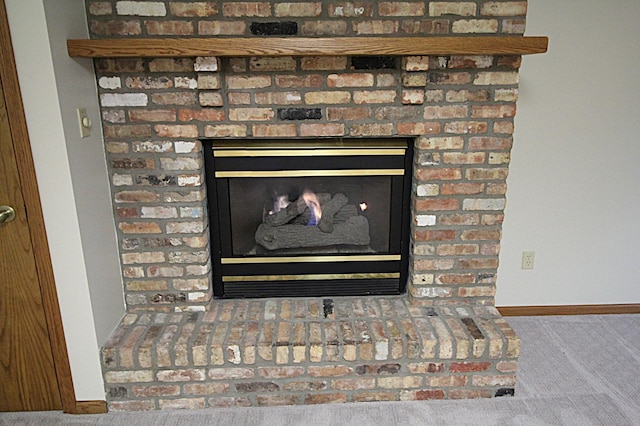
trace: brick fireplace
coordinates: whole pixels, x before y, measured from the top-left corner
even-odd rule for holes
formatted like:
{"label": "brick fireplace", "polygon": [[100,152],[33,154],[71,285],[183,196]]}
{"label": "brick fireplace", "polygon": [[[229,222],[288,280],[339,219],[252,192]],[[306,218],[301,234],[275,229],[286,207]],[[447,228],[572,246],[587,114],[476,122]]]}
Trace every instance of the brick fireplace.
{"label": "brick fireplace", "polygon": [[[501,396],[513,394],[519,340],[493,307],[509,160],[518,92],[519,55],[341,56],[339,46],[334,56],[225,56],[101,58],[94,60],[121,259],[127,314],[102,351],[110,409],[143,409]],[[414,146],[407,293],[399,296],[236,300],[223,301],[213,298],[211,247],[202,140],[333,139],[409,139]],[[524,34],[526,1],[286,2],[86,1],[91,39],[135,39],[145,37],[354,37],[383,36],[406,37],[409,44],[412,36],[516,36]]]}

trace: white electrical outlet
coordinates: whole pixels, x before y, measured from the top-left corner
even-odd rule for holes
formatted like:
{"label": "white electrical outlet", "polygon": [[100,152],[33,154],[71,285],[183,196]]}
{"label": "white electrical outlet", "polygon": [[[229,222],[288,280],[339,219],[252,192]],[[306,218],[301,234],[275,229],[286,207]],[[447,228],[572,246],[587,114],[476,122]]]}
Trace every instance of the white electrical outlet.
{"label": "white electrical outlet", "polygon": [[522,258],[521,269],[532,269],[534,268],[535,256],[535,252],[533,251],[526,251],[522,253]]}

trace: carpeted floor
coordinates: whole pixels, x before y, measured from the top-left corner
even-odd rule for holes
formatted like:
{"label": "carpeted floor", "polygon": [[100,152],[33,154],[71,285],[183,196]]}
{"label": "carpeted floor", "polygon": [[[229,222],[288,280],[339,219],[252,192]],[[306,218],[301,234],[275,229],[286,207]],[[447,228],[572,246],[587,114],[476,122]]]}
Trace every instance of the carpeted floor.
{"label": "carpeted floor", "polygon": [[507,319],[522,339],[522,348],[515,397],[477,400],[370,403],[259,408],[249,408],[161,412],[110,413],[102,415],[82,416],[66,415],[59,412],[0,413],[0,425],[190,425],[224,425],[228,426],[255,425],[291,426],[350,425],[579,425],[640,425],[640,315],[600,315],[596,316],[530,317],[512,317]]}

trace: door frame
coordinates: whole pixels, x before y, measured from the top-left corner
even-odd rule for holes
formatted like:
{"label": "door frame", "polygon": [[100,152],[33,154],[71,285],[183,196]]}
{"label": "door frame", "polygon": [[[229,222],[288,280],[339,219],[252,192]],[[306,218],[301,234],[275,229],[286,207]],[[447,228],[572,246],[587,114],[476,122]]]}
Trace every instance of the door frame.
{"label": "door frame", "polygon": [[7,13],[4,0],[0,0],[0,77],[3,83],[10,131],[12,136],[18,169],[30,231],[30,235],[46,320],[63,411],[72,414],[85,414],[106,412],[106,403],[102,401],[76,401],[72,375],[62,321],[44,220],[31,148],[11,39]]}

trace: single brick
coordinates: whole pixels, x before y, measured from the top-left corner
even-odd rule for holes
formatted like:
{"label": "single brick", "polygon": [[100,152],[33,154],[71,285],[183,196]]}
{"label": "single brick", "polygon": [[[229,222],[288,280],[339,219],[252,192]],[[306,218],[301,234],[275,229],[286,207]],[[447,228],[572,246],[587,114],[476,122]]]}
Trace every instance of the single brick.
{"label": "single brick", "polygon": [[398,62],[396,57],[388,56],[355,56],[351,58],[351,68],[358,70],[391,69],[396,69]]}
{"label": "single brick", "polygon": [[322,110],[319,108],[279,108],[277,111],[279,120],[298,120],[321,119],[322,117]]}
{"label": "single brick", "polygon": [[349,30],[348,24],[346,21],[328,20],[315,20],[311,21],[305,21],[302,25],[300,31],[301,34],[307,36],[344,36],[348,34]]}
{"label": "single brick", "polygon": [[298,32],[298,26],[297,22],[293,21],[283,21],[279,22],[252,22],[250,25],[250,30],[253,35],[263,36],[276,35],[296,35]]}
{"label": "single brick", "polygon": [[113,94],[108,93],[100,95],[100,102],[103,107],[130,106],[147,106],[148,102],[148,96],[143,93],[131,93]]}
{"label": "single brick", "polygon": [[116,11],[118,15],[152,16],[166,16],[166,8],[165,4],[161,2],[137,1],[116,1]]}
{"label": "single brick", "polygon": [[353,31],[358,35],[371,35],[394,34],[398,32],[398,27],[399,25],[397,21],[385,20],[367,20],[363,21],[357,21],[353,23]]}
{"label": "single brick", "polygon": [[297,64],[296,58],[291,57],[252,57],[249,61],[249,67],[250,71],[278,71],[282,72],[287,71],[295,71]]}
{"label": "single brick", "polygon": [[429,16],[442,16],[447,15],[470,16],[476,16],[477,6],[475,2],[462,2],[445,1],[441,2],[429,2]]}
{"label": "single brick", "polygon": [[458,20],[453,22],[451,29],[452,33],[466,34],[471,33],[497,33],[499,24],[498,20],[492,19],[468,19],[466,20]]}
{"label": "single brick", "polygon": [[151,93],[151,102],[157,105],[191,105],[195,104],[197,100],[196,93],[192,92],[181,92],[171,92]]}
{"label": "single brick", "polygon": [[130,234],[145,234],[156,233],[154,234],[162,233],[162,230],[158,224],[153,222],[135,222],[131,223],[119,223],[118,227],[123,233]]}
{"label": "single brick", "polygon": [[322,2],[301,2],[297,3],[289,2],[279,2],[274,4],[274,15],[280,17],[319,17],[322,11]]}
{"label": "single brick", "polygon": [[[254,96],[256,105],[257,104],[263,105],[268,104],[279,104],[283,105],[302,104],[302,97],[300,93],[296,91],[284,91],[282,92],[266,92],[256,93]],[[250,102],[247,102],[248,105]]]}
{"label": "single brick", "polygon": [[261,75],[252,77],[246,76],[226,76],[226,85],[228,89],[250,89],[265,88],[271,86],[271,77],[267,75]]}
{"label": "single brick", "polygon": [[267,2],[225,2],[222,7],[223,16],[240,18],[243,17],[267,17],[271,16],[271,5]]}
{"label": "single brick", "polygon": [[260,137],[295,137],[297,134],[297,127],[293,124],[285,124],[281,125],[271,124],[256,124],[252,126],[252,132],[253,136]]}
{"label": "single brick", "polygon": [[396,1],[392,2],[382,2],[378,4],[378,14],[381,16],[423,16],[425,13],[425,6],[423,2],[405,2]]}
{"label": "single brick", "polygon": [[145,27],[148,35],[166,35],[185,36],[194,35],[195,33],[194,27],[192,22],[180,21],[145,21]]}
{"label": "single brick", "polygon": [[481,15],[486,16],[525,16],[527,9],[527,2],[525,1],[499,2],[493,1],[483,2],[480,12]]}
{"label": "single brick", "polygon": [[205,2],[202,2],[170,2],[169,5],[171,15],[178,17],[208,17],[218,15],[218,3],[209,1]]}
{"label": "single brick", "polygon": [[396,127],[399,134],[406,135],[419,135],[432,134],[439,133],[441,129],[441,124],[438,122],[404,122],[396,124]]}
{"label": "single brick", "polygon": [[142,34],[142,28],[139,20],[113,21],[102,21],[90,20],[90,32],[95,35],[104,36],[134,36]]}
{"label": "single brick", "polygon": [[337,124],[328,123],[326,124],[300,124],[300,136],[317,136],[321,137],[334,136],[345,136],[345,128],[344,124]]}
{"label": "single brick", "polygon": [[240,20],[230,21],[216,21],[202,20],[198,22],[198,34],[203,35],[244,35],[246,30],[246,23]]}

